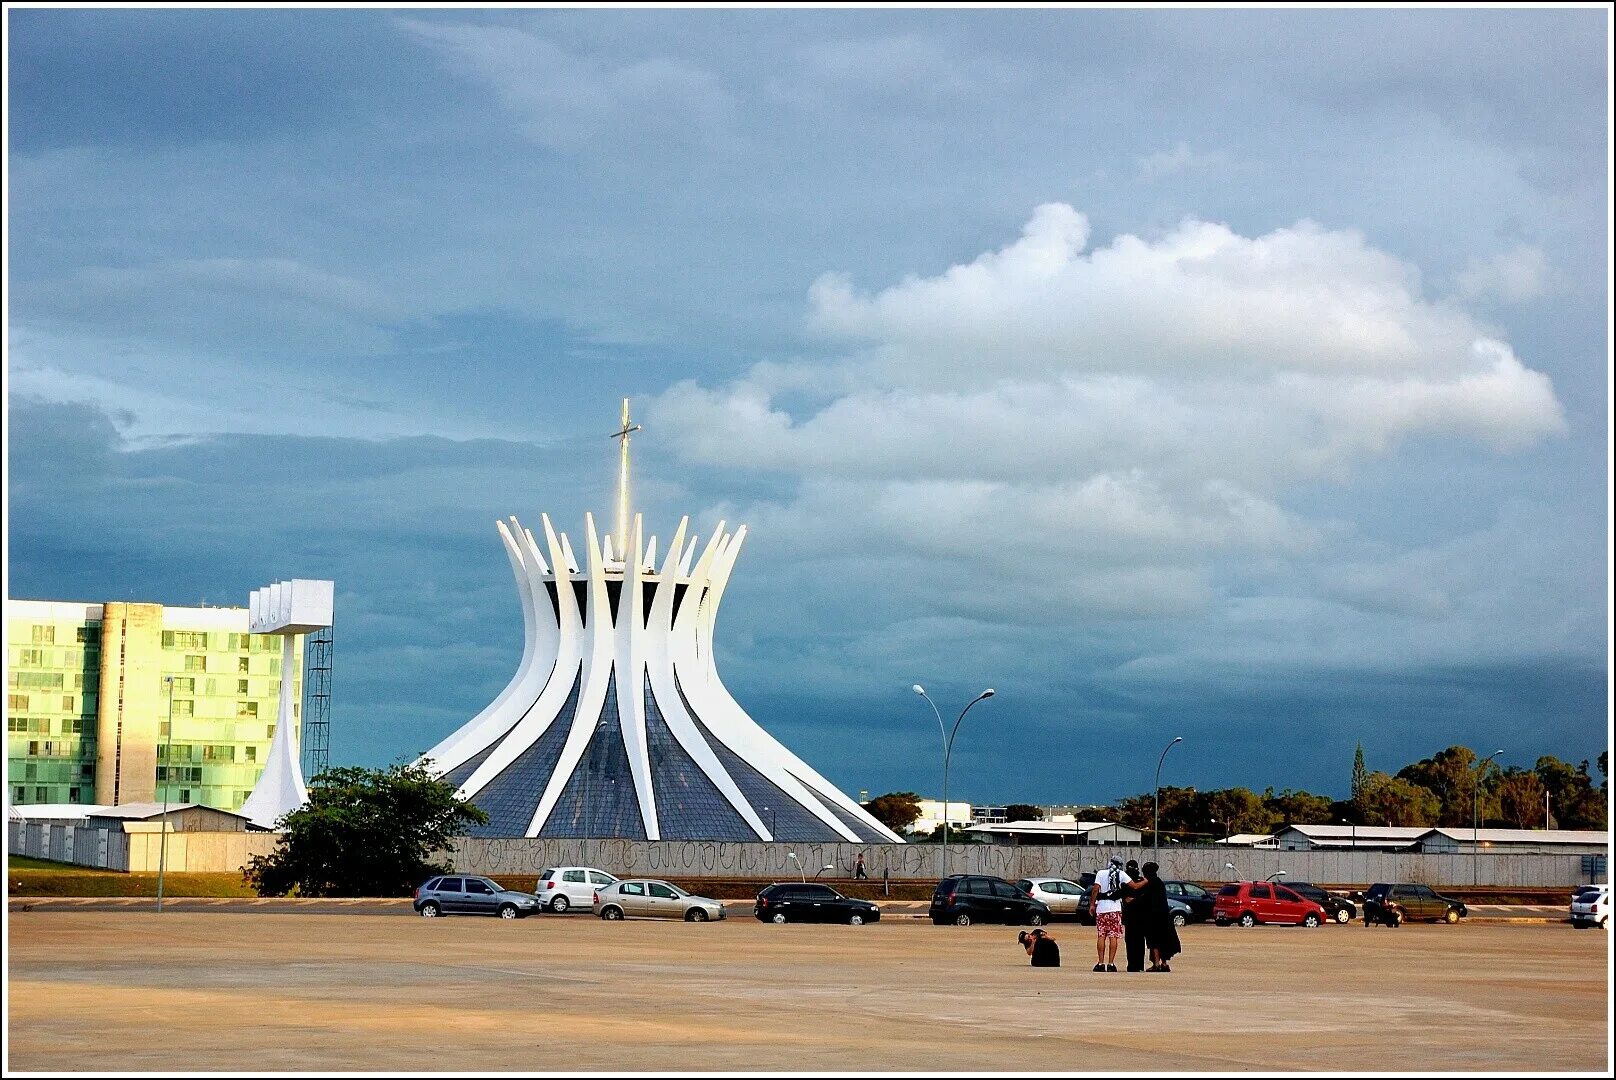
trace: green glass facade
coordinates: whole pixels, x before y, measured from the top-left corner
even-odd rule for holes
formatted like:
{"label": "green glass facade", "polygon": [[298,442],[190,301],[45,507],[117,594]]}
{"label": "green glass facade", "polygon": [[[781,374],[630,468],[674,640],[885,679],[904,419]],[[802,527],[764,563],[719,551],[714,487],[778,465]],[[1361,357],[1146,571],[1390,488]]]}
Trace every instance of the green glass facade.
{"label": "green glass facade", "polygon": [[[251,791],[263,767],[278,718],[282,649],[280,637],[248,634],[246,609],[189,609],[117,603],[103,605],[16,601],[7,604],[9,794],[14,804],[62,803],[109,804],[167,800],[237,810]],[[294,648],[294,723],[300,722],[301,639]]]}

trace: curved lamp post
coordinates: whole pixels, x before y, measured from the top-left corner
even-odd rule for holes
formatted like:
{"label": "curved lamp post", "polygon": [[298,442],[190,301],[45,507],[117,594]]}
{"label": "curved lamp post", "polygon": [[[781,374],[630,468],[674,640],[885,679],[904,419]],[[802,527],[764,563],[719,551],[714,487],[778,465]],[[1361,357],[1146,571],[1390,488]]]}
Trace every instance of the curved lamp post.
{"label": "curved lamp post", "polygon": [[1495,751],[1478,763],[1476,777],[1473,789],[1473,887],[1479,883],[1479,794],[1482,772],[1486,764],[1503,753],[1501,749]]}
{"label": "curved lamp post", "polygon": [[1173,739],[1164,749],[1159,757],[1155,778],[1155,788],[1153,822],[1153,859],[1159,862],[1159,802],[1160,774],[1162,766],[1168,751],[1176,744],[1183,741],[1182,736]]}
{"label": "curved lamp post", "polygon": [[951,730],[945,730],[941,716],[935,704],[920,684],[915,684],[911,687],[915,693],[925,699],[932,708],[938,723],[943,743],[943,805],[942,809],[943,839],[942,877],[947,877],[949,868],[949,842],[948,819],[949,808],[948,789],[949,766],[954,739],[965,716],[975,704],[995,695],[995,689],[987,688],[963,709]]}

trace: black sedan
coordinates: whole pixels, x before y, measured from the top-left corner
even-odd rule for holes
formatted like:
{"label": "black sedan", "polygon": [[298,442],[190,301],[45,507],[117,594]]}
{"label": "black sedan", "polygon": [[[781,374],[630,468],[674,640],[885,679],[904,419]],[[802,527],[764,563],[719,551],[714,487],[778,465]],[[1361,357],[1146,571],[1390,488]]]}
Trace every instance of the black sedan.
{"label": "black sedan", "polygon": [[1183,902],[1190,910],[1189,920],[1196,922],[1203,922],[1211,919],[1216,896],[1195,882],[1180,881],[1165,881],[1168,898]]}
{"label": "black sedan", "polygon": [[1358,913],[1357,906],[1347,899],[1328,892],[1321,887],[1311,883],[1287,881],[1280,882],[1306,899],[1314,901],[1324,908],[1327,916],[1338,924],[1344,924],[1356,918]]}
{"label": "black sedan", "polygon": [[874,903],[844,896],[829,886],[813,883],[775,883],[758,892],[754,911],[757,920],[776,923],[797,922],[827,922],[857,925],[879,921],[880,911]]}

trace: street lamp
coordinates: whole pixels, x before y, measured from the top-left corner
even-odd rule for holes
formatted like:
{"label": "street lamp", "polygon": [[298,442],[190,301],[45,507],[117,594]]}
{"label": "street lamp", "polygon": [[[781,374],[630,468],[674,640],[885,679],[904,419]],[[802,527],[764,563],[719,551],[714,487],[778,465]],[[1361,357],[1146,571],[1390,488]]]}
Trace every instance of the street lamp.
{"label": "street lamp", "polygon": [[1351,846],[1354,851],[1356,847],[1356,821],[1352,819],[1343,818],[1339,819],[1339,823],[1348,824],[1351,826],[1352,832]]}
{"label": "street lamp", "polygon": [[1225,869],[1230,872],[1231,876],[1235,875],[1236,868],[1232,862],[1226,862]]}
{"label": "street lamp", "polygon": [[835,864],[827,864],[818,871],[816,871],[816,880],[820,874],[827,870],[832,870],[836,869]]}
{"label": "street lamp", "polygon": [[787,856],[787,860],[797,863],[801,880],[804,884],[806,880],[805,871],[795,852],[788,852]]}
{"label": "street lamp", "polygon": [[160,822],[161,829],[160,838],[159,871],[157,883],[156,911],[161,912],[163,903],[166,862],[166,844],[169,827],[168,817],[169,799],[173,781],[172,732],[174,689],[174,677],[169,675],[164,677],[168,690],[168,714],[164,771],[165,775],[163,813]]}
{"label": "street lamp", "polygon": [[1168,751],[1176,744],[1183,741],[1183,737],[1175,737],[1164,749],[1158,761],[1155,782],[1155,795],[1153,821],[1153,857],[1159,862],[1159,781],[1162,764]]}
{"label": "street lamp", "polygon": [[941,716],[935,704],[920,684],[914,684],[912,688],[915,693],[925,699],[932,708],[937,719],[943,740],[944,759],[943,776],[943,840],[942,877],[948,876],[949,860],[949,846],[948,815],[949,811],[948,784],[949,767],[954,739],[965,716],[975,704],[995,695],[995,690],[989,687],[974,699],[962,710],[951,731],[945,731]]}
{"label": "street lamp", "polygon": [[769,812],[771,816],[770,833],[773,840],[778,841],[777,830],[777,811],[767,806],[761,807],[765,812]]}
{"label": "street lamp", "polygon": [[1482,772],[1486,764],[1503,753],[1500,748],[1484,759],[1478,765],[1473,791],[1473,888],[1479,883],[1479,792]]}

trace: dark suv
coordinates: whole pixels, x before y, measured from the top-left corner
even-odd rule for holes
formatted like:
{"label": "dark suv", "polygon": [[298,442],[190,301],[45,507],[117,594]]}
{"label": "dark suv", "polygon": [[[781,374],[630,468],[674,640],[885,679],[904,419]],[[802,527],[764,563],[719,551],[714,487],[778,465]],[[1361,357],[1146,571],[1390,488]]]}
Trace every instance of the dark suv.
{"label": "dark suv", "polygon": [[1280,883],[1323,907],[1328,917],[1338,924],[1344,924],[1353,920],[1358,914],[1356,905],[1349,900],[1328,892],[1321,887],[1311,883],[1286,880]]}
{"label": "dark suv", "polygon": [[791,921],[845,923],[853,925],[879,921],[881,911],[873,902],[846,897],[827,885],[800,883],[775,883],[758,892],[754,911],[757,920],[778,923]]}
{"label": "dark suv", "polygon": [[1365,907],[1372,903],[1381,908],[1393,906],[1400,910],[1403,920],[1421,920],[1442,921],[1452,924],[1467,916],[1469,910],[1461,901],[1435,893],[1428,885],[1404,883],[1374,883],[1365,895]]}
{"label": "dark suv", "polygon": [[930,915],[936,925],[952,923],[963,927],[976,922],[1041,925],[1049,920],[1051,913],[1047,905],[1033,898],[1006,880],[996,877],[980,875],[950,875],[938,883],[931,902]]}

